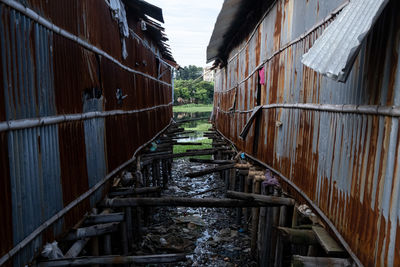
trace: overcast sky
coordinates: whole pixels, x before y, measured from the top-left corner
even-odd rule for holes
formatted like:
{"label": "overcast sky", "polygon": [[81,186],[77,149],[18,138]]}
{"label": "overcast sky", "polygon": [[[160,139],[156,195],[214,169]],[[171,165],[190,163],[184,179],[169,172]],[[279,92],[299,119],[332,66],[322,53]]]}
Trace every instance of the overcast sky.
{"label": "overcast sky", "polygon": [[166,29],[166,33],[169,40],[168,42],[171,47],[173,56],[180,66],[194,65],[204,67],[206,64],[206,49],[213,30],[216,19],[222,6],[223,0],[145,0],[148,2],[162,8],[165,24],[163,25]]}

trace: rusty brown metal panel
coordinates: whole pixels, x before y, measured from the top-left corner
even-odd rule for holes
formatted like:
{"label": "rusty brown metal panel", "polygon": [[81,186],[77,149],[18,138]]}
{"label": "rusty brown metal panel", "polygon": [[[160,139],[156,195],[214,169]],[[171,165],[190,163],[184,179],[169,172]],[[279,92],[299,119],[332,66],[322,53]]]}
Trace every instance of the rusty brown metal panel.
{"label": "rusty brown metal panel", "polygon": [[[90,43],[103,50],[118,60],[125,63],[123,64],[129,63],[129,58],[123,62],[122,57],[122,52],[119,27],[117,22],[112,18],[110,10],[105,1],[91,0],[87,0],[83,1],[78,1],[76,3],[79,16],[77,16],[75,20],[79,23],[79,35]],[[132,53],[127,46],[128,56]],[[135,67],[130,64],[126,64],[131,67]]]}
{"label": "rusty brown metal panel", "polygon": [[[64,207],[88,190],[89,186],[88,187],[86,158],[81,156],[86,154],[85,149],[85,139],[83,122],[76,122],[72,123],[66,123],[59,125],[58,129],[59,135],[60,162],[61,164],[61,178],[63,194]],[[79,220],[84,213],[89,209],[89,203],[87,203],[75,209],[65,218],[65,227],[70,227]]]}
{"label": "rusty brown metal panel", "polygon": [[78,7],[79,0],[57,1],[27,0],[27,6],[42,16],[50,20],[55,24],[76,35],[79,33],[79,21],[74,18],[79,18]]}
{"label": "rusty brown metal panel", "polygon": [[[292,181],[320,208],[339,231],[361,261],[368,266],[383,266],[399,264],[399,227],[400,223],[399,208],[399,149],[398,118],[379,115],[368,115],[287,108],[269,108],[263,110],[261,132],[258,140],[259,148],[256,157],[275,169]],[[257,82],[254,77],[258,60],[264,62],[266,73],[266,84],[262,86],[261,103],[265,105],[283,103],[347,104],[360,105],[399,106],[398,83],[400,20],[394,11],[400,7],[398,1],[391,1],[362,47],[348,80],[345,84],[339,84],[319,75],[301,64],[301,59],[332,19],[323,23],[303,38],[290,43],[331,13],[341,3],[318,1],[277,1],[253,36],[247,38],[241,44],[230,52],[232,57],[227,66],[218,72],[215,83],[214,108],[217,128],[237,145],[239,149],[251,153],[253,128],[244,142],[238,136],[249,115],[245,112],[254,108],[254,86]],[[231,96],[238,86],[235,113],[227,114],[234,100]],[[239,85],[230,82],[236,79],[233,70],[238,62]],[[300,194],[293,194],[303,201]]]}
{"label": "rusty brown metal panel", "polygon": [[[102,0],[99,6],[96,1],[52,1],[46,2],[31,0],[27,5],[59,27],[83,39],[79,43],[64,34],[59,34],[47,23],[38,23],[16,5],[0,3],[1,24],[0,29],[1,41],[0,84],[0,122],[4,125],[6,120],[27,119],[61,115],[57,119],[84,113],[119,110],[136,112],[123,115],[107,115],[107,119],[99,117],[55,124],[30,126],[26,129],[8,130],[0,132],[1,189],[2,211],[13,213],[0,219],[9,236],[1,235],[5,240],[0,247],[0,261],[14,262],[15,266],[26,265],[45,243],[51,241],[77,222],[95,203],[105,191],[101,189],[94,196],[81,201],[66,213],[63,219],[53,219],[55,214],[89,190],[106,172],[114,169],[131,158],[136,149],[149,140],[168,124],[172,115],[172,106],[159,107],[153,110],[141,111],[136,110],[171,103],[171,87],[153,80],[135,71],[144,71],[156,78],[158,74],[154,54],[139,41],[131,39],[127,40],[128,59],[121,60],[121,43],[117,23],[111,18],[109,9]],[[54,224],[31,238],[31,242],[18,250],[20,242],[49,219]],[[161,62],[161,70],[166,72],[161,79],[167,83],[171,83],[171,70]],[[118,87],[128,96],[121,104],[117,103],[115,94]],[[96,168],[93,162],[106,164],[113,167]],[[10,258],[4,257],[5,253],[16,247]],[[153,50],[155,46],[151,40],[147,40]],[[90,44],[102,50],[91,49]],[[142,38],[146,38],[145,34],[139,33]]]}
{"label": "rusty brown metal panel", "polygon": [[54,74],[55,98],[58,114],[83,113],[83,92],[87,89],[100,88],[100,85],[98,77],[98,64],[94,54],[84,49],[74,42],[66,39],[58,35],[54,35]]}

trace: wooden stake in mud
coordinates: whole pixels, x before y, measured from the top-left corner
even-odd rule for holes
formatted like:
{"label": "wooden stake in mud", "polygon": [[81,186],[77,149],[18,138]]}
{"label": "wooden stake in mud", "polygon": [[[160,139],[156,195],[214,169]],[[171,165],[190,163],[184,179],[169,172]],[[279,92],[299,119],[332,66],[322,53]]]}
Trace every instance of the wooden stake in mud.
{"label": "wooden stake in mud", "polygon": [[[259,212],[259,208],[253,208],[252,211],[252,221],[251,240],[251,248],[252,256],[255,258],[257,258],[257,246],[258,232]],[[254,178],[253,185],[255,195],[260,193],[260,181],[256,181]]]}

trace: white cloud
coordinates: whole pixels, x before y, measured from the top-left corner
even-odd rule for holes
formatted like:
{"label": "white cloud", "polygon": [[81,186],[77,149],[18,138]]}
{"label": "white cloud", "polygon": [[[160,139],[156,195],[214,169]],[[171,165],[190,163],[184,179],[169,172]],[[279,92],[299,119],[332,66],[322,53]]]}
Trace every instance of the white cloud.
{"label": "white cloud", "polygon": [[173,55],[178,64],[182,66],[192,65],[205,66],[206,62],[206,49],[213,30],[216,19],[222,6],[223,0],[203,0],[199,1],[191,0],[145,0],[148,2],[162,8],[164,17],[166,32]]}

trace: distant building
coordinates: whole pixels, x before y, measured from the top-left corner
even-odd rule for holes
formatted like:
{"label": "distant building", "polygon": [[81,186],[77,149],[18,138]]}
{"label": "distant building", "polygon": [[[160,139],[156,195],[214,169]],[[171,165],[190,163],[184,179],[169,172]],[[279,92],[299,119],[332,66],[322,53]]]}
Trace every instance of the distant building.
{"label": "distant building", "polygon": [[214,82],[215,74],[214,70],[211,69],[211,67],[204,67],[203,70],[203,80],[206,81],[210,82]]}

